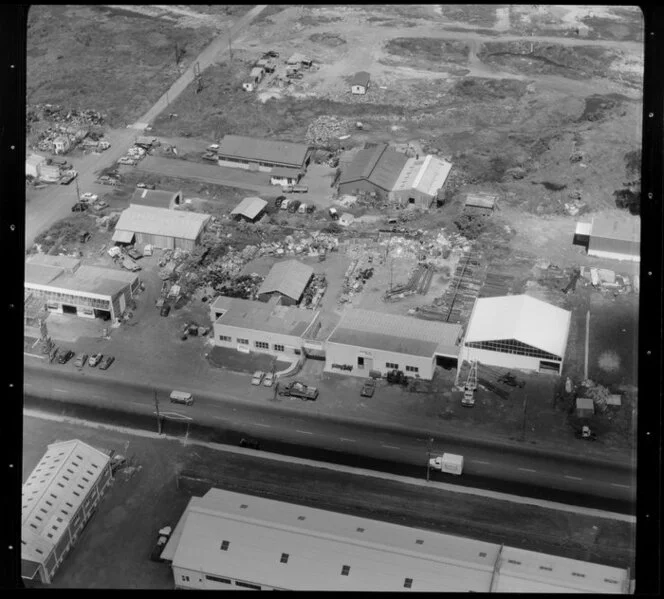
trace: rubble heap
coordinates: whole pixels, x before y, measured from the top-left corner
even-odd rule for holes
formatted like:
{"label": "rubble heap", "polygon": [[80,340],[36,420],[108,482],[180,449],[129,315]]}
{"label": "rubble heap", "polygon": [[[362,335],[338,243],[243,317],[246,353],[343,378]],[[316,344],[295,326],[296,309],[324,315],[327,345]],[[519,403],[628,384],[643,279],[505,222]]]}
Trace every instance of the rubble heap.
{"label": "rubble heap", "polygon": [[348,134],[350,127],[349,122],[334,116],[330,116],[322,115],[312,122],[309,126],[306,133],[306,142],[312,144],[325,144],[331,140],[339,137]]}

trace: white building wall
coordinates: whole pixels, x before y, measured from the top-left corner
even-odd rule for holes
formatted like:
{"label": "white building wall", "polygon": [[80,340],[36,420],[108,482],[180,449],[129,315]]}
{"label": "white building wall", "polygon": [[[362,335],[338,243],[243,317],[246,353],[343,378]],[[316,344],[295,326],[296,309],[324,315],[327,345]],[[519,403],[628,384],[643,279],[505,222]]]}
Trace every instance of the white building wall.
{"label": "white building wall", "polygon": [[[409,376],[419,375],[421,379],[428,380],[432,379],[435,366],[435,357],[413,356],[394,352],[357,347],[331,342],[326,342],[326,351],[325,371],[361,377],[368,377],[370,370],[380,371],[384,377],[393,367],[387,367],[387,363],[397,364],[399,369]],[[353,365],[352,370],[341,370],[337,368],[332,368],[332,364]],[[363,369],[358,367],[358,357],[364,357],[365,365]],[[417,373],[406,370],[406,366],[412,366],[420,369]]]}
{"label": "white building wall", "polygon": [[[303,343],[300,337],[290,335],[246,329],[215,322],[213,326],[215,346],[226,347],[236,349],[241,346],[254,352],[266,353],[275,356],[287,356],[291,357],[297,355],[296,350],[301,352]],[[255,347],[255,341],[262,342],[266,342],[270,345],[268,349]],[[242,345],[237,342],[238,338],[250,340],[248,345]],[[284,346],[284,351],[278,351],[273,348],[275,344]],[[227,336],[231,338],[231,341],[222,341],[219,336]]]}
{"label": "white building wall", "polygon": [[360,94],[362,95],[366,93],[366,89],[364,86],[358,85],[355,85],[351,86],[351,92],[354,94]]}
{"label": "white building wall", "polygon": [[248,163],[241,163],[232,161],[228,161],[221,159],[218,160],[218,165],[221,166],[234,168],[238,168],[242,169],[249,170],[250,167]]}
{"label": "white building wall", "polygon": [[[491,351],[464,346],[461,355],[462,359],[468,361],[476,360],[481,364],[506,368],[535,371],[539,371],[540,363],[541,358]],[[547,360],[545,361],[555,362],[555,360]]]}
{"label": "white building wall", "polygon": [[172,568],[174,579],[176,589],[218,590],[232,590],[236,591],[243,590],[254,590],[247,587],[237,586],[237,582],[243,582],[260,586],[262,590],[275,590],[275,588],[261,584],[255,581],[239,581],[231,576],[227,575],[211,574],[216,577],[229,580],[229,583],[206,579],[206,573],[200,570],[192,570],[183,568],[173,565]]}
{"label": "white building wall", "polygon": [[607,252],[603,251],[593,250],[588,250],[588,255],[603,258],[626,261],[640,262],[640,255],[632,255],[620,253]]}

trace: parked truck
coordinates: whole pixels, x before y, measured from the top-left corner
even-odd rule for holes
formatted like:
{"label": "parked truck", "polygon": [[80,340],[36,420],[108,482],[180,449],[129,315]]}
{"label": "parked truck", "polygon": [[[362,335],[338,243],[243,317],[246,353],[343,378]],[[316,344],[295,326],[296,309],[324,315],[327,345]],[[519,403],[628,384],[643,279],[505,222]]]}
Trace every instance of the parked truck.
{"label": "parked truck", "polygon": [[304,400],[309,400],[314,401],[317,399],[319,392],[317,388],[305,385],[306,384],[296,381],[294,381],[280,388],[279,394],[283,396],[298,397]]}
{"label": "parked truck", "polygon": [[449,453],[445,453],[441,456],[433,457],[429,459],[429,468],[454,475],[462,475],[464,460],[463,456]]}

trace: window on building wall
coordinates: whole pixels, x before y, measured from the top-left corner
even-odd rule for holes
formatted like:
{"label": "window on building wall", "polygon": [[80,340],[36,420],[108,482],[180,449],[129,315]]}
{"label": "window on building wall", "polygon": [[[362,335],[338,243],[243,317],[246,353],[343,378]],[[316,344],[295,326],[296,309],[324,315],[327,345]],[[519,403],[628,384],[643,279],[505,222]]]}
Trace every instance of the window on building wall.
{"label": "window on building wall", "polygon": [[223,335],[219,335],[219,341],[226,342],[232,342],[232,337],[230,336]]}
{"label": "window on building wall", "polygon": [[399,370],[399,365],[396,363],[394,363],[386,362],[386,368]]}
{"label": "window on building wall", "polygon": [[249,340],[247,339],[237,338],[237,343],[240,344],[247,345],[249,344]]}
{"label": "window on building wall", "polygon": [[225,540],[223,541],[222,541],[220,549],[226,551],[228,550],[229,546],[229,541]]}
{"label": "window on building wall", "polygon": [[284,352],[285,350],[285,346],[280,344],[274,344],[272,348],[276,351]]}
{"label": "window on building wall", "polygon": [[259,585],[252,584],[239,581],[235,581],[235,585],[240,587],[252,589],[257,590],[261,590],[262,587]]}
{"label": "window on building wall", "polygon": [[413,580],[412,578],[405,578],[404,583],[404,588],[412,588],[412,584]]}
{"label": "window on building wall", "polygon": [[350,571],[350,566],[346,565],[343,565],[341,575],[348,576]]}
{"label": "window on building wall", "polygon": [[265,349],[269,349],[269,344],[266,342],[259,341],[255,341],[255,347],[258,348]]}
{"label": "window on building wall", "polygon": [[287,563],[289,558],[289,554],[285,553],[282,553],[281,556],[280,563]]}
{"label": "window on building wall", "polygon": [[189,576],[185,575],[182,575],[182,580],[187,582],[191,580],[190,579]]}
{"label": "window on building wall", "polygon": [[231,580],[230,579],[209,575],[205,575],[205,579],[220,583],[231,584]]}
{"label": "window on building wall", "polygon": [[406,371],[418,373],[419,372],[419,368],[417,367],[410,366],[406,366]]}

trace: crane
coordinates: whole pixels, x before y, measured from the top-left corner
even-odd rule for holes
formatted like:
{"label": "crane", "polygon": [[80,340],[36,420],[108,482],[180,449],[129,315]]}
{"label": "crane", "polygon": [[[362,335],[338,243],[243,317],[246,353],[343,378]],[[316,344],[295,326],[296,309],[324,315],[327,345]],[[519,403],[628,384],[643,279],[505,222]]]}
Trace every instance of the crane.
{"label": "crane", "polygon": [[477,376],[478,364],[477,360],[472,360],[470,370],[464,387],[464,391],[462,401],[462,405],[466,407],[473,407],[475,403],[474,393],[477,388]]}

